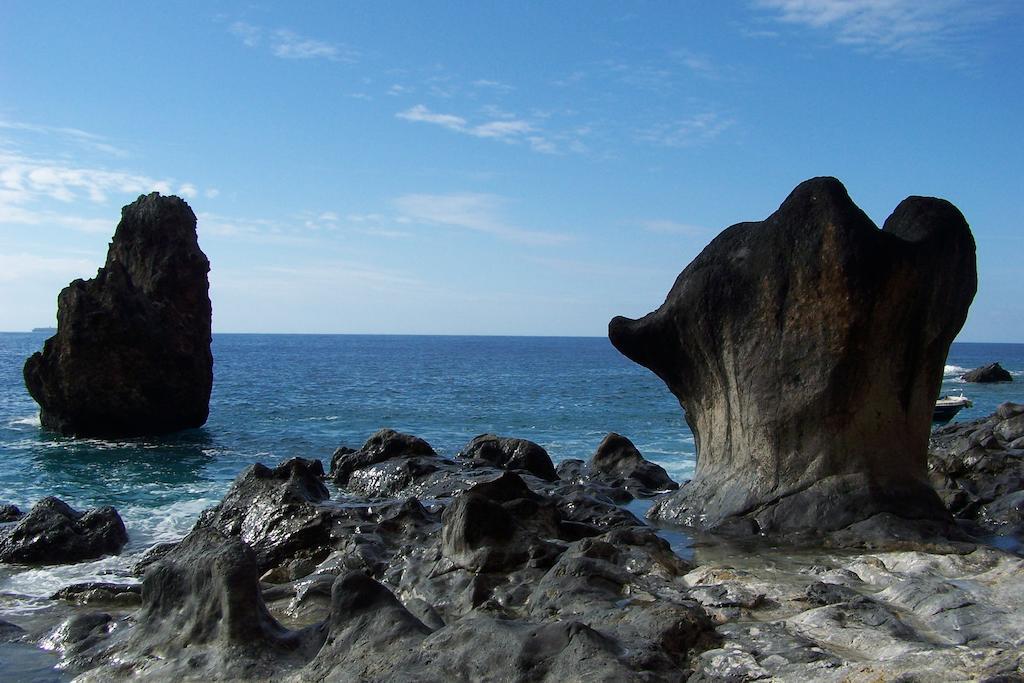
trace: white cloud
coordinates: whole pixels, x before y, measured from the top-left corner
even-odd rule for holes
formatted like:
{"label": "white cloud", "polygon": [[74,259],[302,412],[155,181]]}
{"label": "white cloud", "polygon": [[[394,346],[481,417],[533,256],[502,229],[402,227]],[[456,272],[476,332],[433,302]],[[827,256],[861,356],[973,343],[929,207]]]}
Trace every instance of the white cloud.
{"label": "white cloud", "polygon": [[130,172],[75,166],[62,162],[0,152],[0,204],[23,204],[44,199],[51,199],[66,203],[84,198],[94,203],[105,203],[109,194],[127,195],[158,191],[169,195],[172,184],[169,180],[155,179],[145,175]]}
{"label": "white cloud", "polygon": [[184,198],[190,199],[194,198],[198,195],[198,191],[194,184],[189,183],[185,183],[180,186],[177,192],[178,195]]}
{"label": "white cloud", "polygon": [[679,148],[697,146],[709,143],[716,139],[725,131],[734,125],[735,121],[731,118],[725,117],[715,112],[703,112],[686,118],[662,124],[640,131],[637,136],[641,140],[669,147]]}
{"label": "white cloud", "polygon": [[273,55],[279,58],[300,60],[321,59],[331,61],[353,63],[358,61],[359,53],[353,49],[343,45],[304,36],[286,28],[270,30],[241,21],[235,21],[228,28],[229,32],[236,36],[246,46],[252,48],[259,47],[265,44]]}
{"label": "white cloud", "polygon": [[836,42],[881,52],[914,55],[954,54],[963,49],[964,43],[978,26],[994,21],[1003,13],[998,3],[962,0],[756,0],[756,6],[772,11],[779,22],[827,32]]}
{"label": "white cloud", "polygon": [[64,228],[87,233],[112,234],[116,223],[113,216],[109,219],[101,219],[89,218],[47,210],[35,210],[17,206],[13,206],[0,201],[0,224],[12,224]]}
{"label": "white cloud", "polygon": [[413,223],[456,227],[493,235],[505,240],[527,244],[542,245],[560,244],[570,240],[569,236],[562,234],[522,229],[507,223],[501,216],[502,198],[491,194],[471,193],[454,193],[450,194],[409,194],[398,198],[395,203],[398,209]]}
{"label": "white cloud", "polygon": [[467,123],[466,119],[455,115],[433,113],[425,105],[417,105],[405,111],[395,114],[398,118],[410,121],[436,124],[454,131],[465,132]]}
{"label": "white cloud", "polygon": [[220,194],[220,190],[216,188],[210,188],[204,191],[204,195],[206,198],[211,199],[217,198]]}
{"label": "white cloud", "polygon": [[484,139],[493,139],[511,143],[526,142],[533,150],[552,154],[557,151],[556,145],[542,134],[534,125],[527,121],[510,114],[491,109],[487,110],[496,119],[472,125],[466,118],[457,115],[434,112],[424,105],[418,104],[407,110],[397,113],[396,117],[404,120],[437,125],[452,131]]}

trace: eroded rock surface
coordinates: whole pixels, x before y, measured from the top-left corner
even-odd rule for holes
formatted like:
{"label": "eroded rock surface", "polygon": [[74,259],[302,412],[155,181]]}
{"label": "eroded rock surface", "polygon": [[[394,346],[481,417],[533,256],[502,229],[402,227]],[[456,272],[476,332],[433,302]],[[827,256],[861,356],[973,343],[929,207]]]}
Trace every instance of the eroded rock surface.
{"label": "eroded rock surface", "polygon": [[1006,402],[1000,405],[995,413],[989,417],[964,423],[954,423],[936,430],[932,436],[929,455],[929,469],[932,480],[941,497],[956,517],[967,522],[975,535],[998,534],[1014,538],[1024,549],[1024,404]]}
{"label": "eroded rock surface", "polygon": [[33,354],[23,367],[26,386],[41,408],[40,417],[44,427],[69,435],[108,437],[158,434],[202,426],[207,419],[212,385],[211,306],[208,294],[209,262],[197,244],[195,215],[182,199],[152,193],[124,207],[104,264],[94,279],[73,281],[58,297],[58,333],[46,341],[42,352]]}
{"label": "eroded rock surface", "polygon": [[652,517],[697,527],[748,533],[831,532],[886,515],[908,521],[908,534],[920,519],[931,524],[922,534],[954,533],[948,513],[927,480],[926,453],[932,412],[949,346],[963,324],[976,289],[975,245],[963,216],[950,202],[913,196],[901,202],[880,231],[850,199],[844,187],[834,178],[815,178],[799,185],[775,213],[760,223],[741,223],[726,229],[680,274],[661,308],[636,321],[617,317],[609,325],[610,340],[624,355],[654,371],[678,398],[697,442],[698,459],[694,480],[653,506]]}
{"label": "eroded rock surface", "polygon": [[128,540],[128,535],[122,520],[113,507],[105,506],[82,513],[75,510],[56,497],[47,497],[35,504],[27,515],[0,537],[0,562],[26,564],[63,564],[99,558],[105,555],[118,553]]}

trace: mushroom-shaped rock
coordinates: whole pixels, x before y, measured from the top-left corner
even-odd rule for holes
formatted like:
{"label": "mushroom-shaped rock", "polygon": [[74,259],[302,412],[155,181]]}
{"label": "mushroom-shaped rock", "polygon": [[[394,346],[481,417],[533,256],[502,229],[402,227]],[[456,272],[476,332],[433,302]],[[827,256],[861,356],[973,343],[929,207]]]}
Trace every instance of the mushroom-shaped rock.
{"label": "mushroom-shaped rock", "polygon": [[936,198],[910,197],[902,202],[879,230],[851,200],[842,184],[834,178],[815,178],[799,185],[775,213],[760,223],[740,223],[724,230],[680,273],[661,308],[637,320],[616,317],[609,325],[610,340],[621,353],[656,373],[680,401],[699,450],[694,480],[652,507],[654,517],[700,527],[770,532],[835,530],[886,512],[906,518],[948,521],[948,514],[926,479],[926,453],[932,413],[950,343],[963,325],[977,286],[974,239],[962,215],[951,203]]}
{"label": "mushroom-shaped rock", "polygon": [[971,370],[961,375],[962,379],[967,382],[978,383],[987,383],[1010,382],[1014,381],[1012,375],[997,362]]}
{"label": "mushroom-shaped rock", "polygon": [[114,508],[106,506],[80,513],[56,497],[48,497],[39,501],[0,541],[0,562],[31,564],[61,564],[96,559],[105,555],[118,553],[129,539],[122,520]]}
{"label": "mushroom-shaped rock", "polygon": [[518,438],[500,437],[493,434],[483,434],[474,437],[458,455],[458,457],[474,461],[479,461],[508,470],[522,470],[549,481],[555,481],[558,477],[547,450],[534,442]]}
{"label": "mushroom-shaped rock", "polygon": [[25,387],[40,406],[41,425],[68,435],[111,437],[160,434],[204,425],[208,416],[212,384],[211,305],[208,293],[209,261],[198,246],[195,214],[181,198],[151,193],[124,207],[103,267],[92,280],[75,280],[58,296],[58,331],[24,365]]}

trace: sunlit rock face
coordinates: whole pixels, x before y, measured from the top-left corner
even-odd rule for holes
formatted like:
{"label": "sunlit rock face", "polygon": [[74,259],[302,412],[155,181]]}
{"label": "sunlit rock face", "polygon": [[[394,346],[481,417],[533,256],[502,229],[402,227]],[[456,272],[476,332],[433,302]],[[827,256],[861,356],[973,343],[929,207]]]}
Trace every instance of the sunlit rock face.
{"label": "sunlit rock face", "polygon": [[103,267],[92,280],[74,280],[58,297],[58,333],[46,341],[43,351],[32,355],[23,367],[26,386],[41,408],[42,426],[71,436],[113,437],[159,434],[202,426],[207,420],[212,386],[211,305],[208,293],[209,261],[198,246],[195,214],[181,198],[151,193],[124,207]]}
{"label": "sunlit rock face", "polygon": [[660,308],[638,320],[617,317],[608,325],[611,342],[627,357],[657,373],[680,401],[698,444],[698,463],[693,481],[656,503],[651,516],[693,526],[750,532],[833,531],[875,518],[947,522],[950,517],[926,479],[926,453],[932,412],[949,346],[964,322],[977,285],[974,239],[961,213],[948,201],[914,196],[902,201],[880,231],[849,197],[843,185],[835,178],[816,178],[799,184],[776,212],[762,222],[737,224],[725,230],[681,273]]}

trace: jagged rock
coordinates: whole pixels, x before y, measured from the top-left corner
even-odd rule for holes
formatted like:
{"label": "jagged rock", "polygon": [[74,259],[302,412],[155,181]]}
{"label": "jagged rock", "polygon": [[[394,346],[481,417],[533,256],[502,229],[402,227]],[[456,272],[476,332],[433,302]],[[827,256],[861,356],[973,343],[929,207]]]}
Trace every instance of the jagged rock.
{"label": "jagged rock", "polygon": [[92,280],[74,280],[58,297],[58,331],[24,365],[25,386],[41,407],[40,418],[44,427],[69,435],[107,437],[158,434],[202,426],[208,417],[212,381],[211,308],[208,292],[209,262],[197,244],[195,215],[183,199],[151,193],[124,207],[103,267]]}
{"label": "jagged rock", "polygon": [[0,523],[5,523],[19,520],[23,515],[20,509],[16,506],[12,504],[0,505]]}
{"label": "jagged rock", "polygon": [[1014,377],[997,362],[971,370],[961,375],[961,379],[967,382],[978,383],[1012,382]]}
{"label": "jagged rock", "polygon": [[11,642],[19,639],[27,633],[24,629],[17,625],[0,618],[0,642]]}
{"label": "jagged rock", "polygon": [[975,245],[965,219],[950,202],[913,196],[903,201],[879,231],[834,178],[817,178],[800,184],[773,215],[761,223],[741,223],[725,230],[680,274],[661,308],[639,320],[616,317],[609,325],[610,340],[624,355],[654,371],[678,398],[697,442],[698,458],[694,480],[654,504],[651,517],[694,526],[749,533],[830,532],[884,513],[950,525],[949,515],[927,480],[925,462],[932,413],[950,343],[963,324],[976,289]]}
{"label": "jagged rock", "polygon": [[94,559],[110,554],[117,554],[129,539],[122,520],[114,508],[106,506],[80,513],[55,497],[47,497],[38,502],[0,541],[0,562],[28,564],[63,564]]}
{"label": "jagged rock", "polygon": [[1024,404],[1003,403],[992,416],[969,422],[950,424],[933,432],[930,444],[928,464],[932,481],[943,500],[956,517],[976,526],[975,533],[994,533],[1012,536],[1024,545],[1024,497],[1024,443],[1020,443],[1024,433]]}
{"label": "jagged rock", "polygon": [[220,504],[204,513],[196,523],[196,528],[210,527],[245,541],[255,555],[261,572],[293,559],[299,551],[313,549],[324,555],[331,542],[332,521],[335,511],[320,506],[330,495],[322,481],[324,474],[321,461],[293,458],[272,469],[258,463],[249,467],[237,478]]}
{"label": "jagged rock", "polygon": [[330,477],[340,488],[348,485],[350,477],[355,470],[362,469],[389,459],[421,456],[436,457],[434,450],[426,441],[414,436],[400,433],[390,429],[382,429],[369,438],[365,444],[357,451],[344,447],[337,449],[331,458]]}
{"label": "jagged rock", "polygon": [[558,478],[553,464],[546,450],[537,444],[524,439],[501,437],[491,434],[483,434],[475,437],[462,450],[457,457],[469,460],[482,461],[507,470],[521,470],[529,472],[545,480],[552,481]]}

